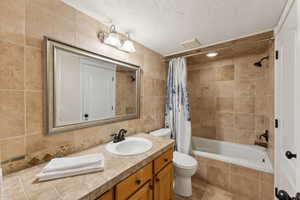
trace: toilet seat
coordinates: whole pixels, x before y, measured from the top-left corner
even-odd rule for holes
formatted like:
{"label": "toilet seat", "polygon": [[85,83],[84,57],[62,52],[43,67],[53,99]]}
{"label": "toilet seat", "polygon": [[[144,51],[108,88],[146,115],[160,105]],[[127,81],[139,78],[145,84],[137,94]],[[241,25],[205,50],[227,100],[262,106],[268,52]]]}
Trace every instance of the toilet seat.
{"label": "toilet seat", "polygon": [[196,159],[195,159],[191,156],[186,154],[175,151],[173,153],[173,162],[174,166],[178,167],[179,168],[188,169],[192,169],[197,168],[197,164],[198,164]]}

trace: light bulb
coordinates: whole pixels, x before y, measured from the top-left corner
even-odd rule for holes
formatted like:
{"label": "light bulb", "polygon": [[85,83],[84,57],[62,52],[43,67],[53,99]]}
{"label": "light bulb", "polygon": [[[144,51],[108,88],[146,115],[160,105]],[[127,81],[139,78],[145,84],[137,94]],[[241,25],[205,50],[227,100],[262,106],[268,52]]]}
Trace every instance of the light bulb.
{"label": "light bulb", "polygon": [[119,38],[117,34],[113,32],[109,33],[107,37],[104,39],[104,43],[106,44],[120,48],[121,47],[121,43]]}
{"label": "light bulb", "polygon": [[124,51],[132,53],[136,51],[136,50],[132,41],[128,40],[126,40],[123,44],[120,49]]}

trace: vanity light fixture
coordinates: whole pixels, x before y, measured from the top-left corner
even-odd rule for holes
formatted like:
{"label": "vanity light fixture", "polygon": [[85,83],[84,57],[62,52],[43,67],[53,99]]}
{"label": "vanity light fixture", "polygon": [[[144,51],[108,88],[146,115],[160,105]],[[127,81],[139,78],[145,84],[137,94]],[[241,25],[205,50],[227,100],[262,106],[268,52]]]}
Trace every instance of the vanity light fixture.
{"label": "vanity light fixture", "polygon": [[109,33],[101,32],[98,34],[98,37],[101,42],[106,44],[112,46],[119,48],[121,47],[121,42],[117,34],[115,25],[111,25],[110,28]]}
{"label": "vanity light fixture", "polygon": [[214,57],[218,55],[218,53],[216,52],[212,52],[205,55],[208,57]]}
{"label": "vanity light fixture", "polygon": [[103,43],[114,47],[126,52],[131,53],[135,52],[136,50],[132,41],[130,40],[129,33],[127,33],[127,39],[124,41],[120,40],[118,34],[117,34],[115,25],[111,25],[110,28],[109,33],[103,32],[98,33],[98,39]]}
{"label": "vanity light fixture", "polygon": [[120,49],[127,52],[132,53],[136,51],[136,50],[133,43],[130,39],[129,33],[127,33],[127,40],[124,41]]}

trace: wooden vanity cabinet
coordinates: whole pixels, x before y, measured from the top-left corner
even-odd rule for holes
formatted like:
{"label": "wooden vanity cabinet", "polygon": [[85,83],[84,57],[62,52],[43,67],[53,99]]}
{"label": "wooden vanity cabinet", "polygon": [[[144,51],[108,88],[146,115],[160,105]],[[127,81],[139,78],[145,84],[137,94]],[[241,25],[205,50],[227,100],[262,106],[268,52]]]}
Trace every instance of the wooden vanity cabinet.
{"label": "wooden vanity cabinet", "polygon": [[151,179],[151,181],[148,182],[141,188],[128,199],[129,200],[152,200],[153,193]]}
{"label": "wooden vanity cabinet", "polygon": [[173,154],[173,149],[171,148],[159,156],[142,168],[116,185],[113,190],[106,193],[96,200],[171,200],[173,195],[173,166],[172,162]]}
{"label": "wooden vanity cabinet", "polygon": [[170,163],[157,174],[154,178],[154,200],[171,200],[173,197],[173,165],[174,164]]}
{"label": "wooden vanity cabinet", "polygon": [[114,199],[113,196],[113,190],[111,190],[105,193],[100,197],[96,200],[113,200]]}
{"label": "wooden vanity cabinet", "polygon": [[147,182],[151,180],[152,180],[153,175],[152,174],[152,170],[153,166],[152,162],[151,162],[144,167],[121,182],[115,186],[115,200],[126,200]]}

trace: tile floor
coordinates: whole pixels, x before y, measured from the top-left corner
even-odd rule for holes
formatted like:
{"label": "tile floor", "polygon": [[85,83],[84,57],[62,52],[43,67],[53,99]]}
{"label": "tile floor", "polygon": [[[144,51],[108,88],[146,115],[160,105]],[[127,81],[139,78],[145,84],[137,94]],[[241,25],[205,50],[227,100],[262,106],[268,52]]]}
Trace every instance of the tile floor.
{"label": "tile floor", "polygon": [[199,178],[197,177],[193,177],[193,196],[188,198],[177,196],[179,195],[174,195],[174,199],[172,200],[250,200],[250,199],[243,197],[237,196],[229,192],[222,189],[208,184],[204,182]]}

